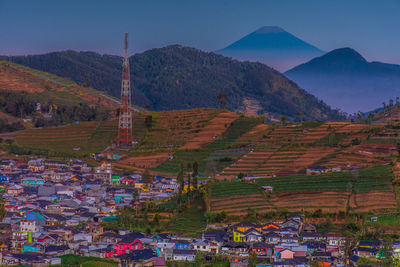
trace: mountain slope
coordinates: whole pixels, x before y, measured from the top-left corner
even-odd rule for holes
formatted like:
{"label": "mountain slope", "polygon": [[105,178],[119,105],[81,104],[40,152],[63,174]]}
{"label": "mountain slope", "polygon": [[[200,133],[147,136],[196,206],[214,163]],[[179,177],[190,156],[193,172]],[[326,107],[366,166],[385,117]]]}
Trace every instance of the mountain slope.
{"label": "mountain slope", "polygon": [[242,60],[258,61],[274,68],[280,71],[286,70],[301,63],[303,63],[310,59],[323,54],[324,52],[314,46],[307,43],[277,26],[264,26],[226,47],[220,50],[216,51],[216,53]]}
{"label": "mountain slope", "polygon": [[372,110],[381,105],[383,101],[387,102],[390,99],[394,99],[400,95],[400,66],[396,65],[377,62],[368,62],[357,52],[350,48],[340,48],[332,51],[320,57],[313,59],[286,72],[285,75],[294,81],[309,92],[323,100],[333,107],[337,107],[349,113],[357,112],[358,110],[365,111]]}
{"label": "mountain slope", "polygon": [[[228,98],[227,106],[231,109],[236,110],[244,108],[243,103],[249,99],[255,99],[259,101],[263,114],[267,113],[277,118],[281,115],[285,115],[289,118],[296,118],[298,114],[302,114],[302,119],[334,120],[343,119],[342,116],[311,95],[307,93],[278,72],[262,64],[236,61],[213,53],[207,53],[196,49],[175,45],[157,49],[153,49],[131,57],[131,76],[133,80],[133,103],[141,106],[150,105],[153,110],[187,109],[201,107],[219,107],[217,99],[218,94],[223,91],[227,94]],[[118,97],[120,93],[121,58],[116,56],[102,55],[90,52],[82,52],[67,51],[41,55],[21,57],[12,57],[7,59],[15,62],[70,78],[77,82],[82,83],[90,76],[90,82],[93,87]]]}
{"label": "mountain slope", "polygon": [[82,103],[98,105],[108,109],[114,109],[118,107],[118,103],[119,101],[108,96],[103,93],[91,88],[85,88],[68,79],[61,78],[51,74],[6,61],[0,61],[0,91],[24,92],[37,95],[39,99],[46,99],[50,100],[54,103],[66,103],[77,104]]}

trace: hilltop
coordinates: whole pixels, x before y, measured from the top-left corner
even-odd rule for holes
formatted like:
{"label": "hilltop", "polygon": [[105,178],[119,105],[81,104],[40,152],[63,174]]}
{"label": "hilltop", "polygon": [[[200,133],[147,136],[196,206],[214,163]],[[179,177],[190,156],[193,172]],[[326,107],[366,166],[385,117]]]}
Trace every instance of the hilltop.
{"label": "hilltop", "polygon": [[349,113],[374,110],[378,107],[382,106],[382,102],[388,103],[389,99],[394,99],[400,95],[400,65],[389,64],[378,62],[369,62],[353,49],[349,48],[340,48],[332,51],[320,57],[315,58],[284,73],[288,78],[294,81],[309,92],[331,105]]}
{"label": "hilltop", "polygon": [[[131,69],[131,76],[133,80],[133,103],[143,107],[148,106],[157,111],[166,110],[187,109],[204,107],[213,108],[221,107],[216,98],[222,90],[228,96],[227,107],[232,110],[242,110],[247,108],[249,102],[256,102],[258,114],[265,114],[270,119],[279,120],[281,115],[285,115],[288,119],[329,120],[343,120],[343,116],[300,88],[278,72],[260,63],[240,62],[212,53],[208,53],[192,48],[175,45],[157,49],[153,49],[130,57]],[[62,77],[67,77],[79,83],[89,81],[92,87],[118,97],[120,93],[121,58],[116,56],[102,55],[90,52],[64,51],[40,55],[21,57],[9,57],[8,60],[34,68],[53,73]]]}
{"label": "hilltop", "polygon": [[215,51],[219,54],[237,59],[255,61],[263,63],[280,71],[285,71],[292,67],[318,56],[322,55],[324,52],[316,47],[300,39],[281,28],[277,26],[264,26],[222,49]]}
{"label": "hilltop", "polygon": [[0,125],[0,132],[8,132],[21,129],[25,127],[31,128],[33,126],[39,127],[64,124],[69,122],[76,121],[104,120],[114,113],[118,106],[118,101],[107,95],[91,88],[81,86],[70,80],[6,61],[0,61],[0,112],[1,118]]}

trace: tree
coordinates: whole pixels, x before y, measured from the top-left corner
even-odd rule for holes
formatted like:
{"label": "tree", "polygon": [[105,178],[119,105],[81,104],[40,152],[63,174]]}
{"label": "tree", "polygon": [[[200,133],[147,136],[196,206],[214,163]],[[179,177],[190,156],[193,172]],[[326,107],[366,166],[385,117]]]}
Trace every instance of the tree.
{"label": "tree", "polygon": [[372,119],[374,118],[374,115],[371,111],[368,115],[368,124],[371,124]]}
{"label": "tree", "polygon": [[147,129],[151,129],[152,127],[153,122],[153,118],[152,115],[147,115],[149,116],[146,116],[145,120],[145,124]]}
{"label": "tree", "polygon": [[187,192],[190,193],[191,189],[190,190],[191,182],[191,176],[190,172],[188,172],[187,179],[188,183],[188,187]]}
{"label": "tree", "polygon": [[390,108],[393,107],[394,100],[392,99],[390,99],[389,102],[389,106]]}
{"label": "tree", "polygon": [[394,266],[393,254],[392,241],[390,238],[384,240],[383,246],[382,250],[384,259],[383,260],[383,266],[387,267]]}
{"label": "tree", "polygon": [[224,91],[220,91],[217,97],[218,102],[221,106],[222,107],[225,109],[226,109],[226,105],[228,100],[228,97]]}
{"label": "tree", "polygon": [[4,201],[2,200],[2,196],[0,196],[0,222],[6,215],[6,209],[5,211]]}
{"label": "tree", "polygon": [[197,251],[196,256],[195,254],[194,265],[197,267],[199,267],[204,266],[205,262],[205,260],[204,255],[202,251]]}
{"label": "tree", "polygon": [[181,163],[179,172],[177,176],[177,181],[179,186],[178,191],[178,201],[180,205],[181,203],[182,198],[182,194],[184,187],[184,173],[183,166]]}
{"label": "tree", "polygon": [[286,120],[287,120],[286,116],[281,116],[280,120],[282,125],[286,125]]}
{"label": "tree", "polygon": [[145,183],[147,185],[151,184],[152,178],[152,176],[147,168],[146,168],[142,176],[142,180],[144,184]]}
{"label": "tree", "polygon": [[85,80],[83,84],[84,87],[90,87],[91,85],[90,75],[89,72],[86,76]]}
{"label": "tree", "polygon": [[159,214],[157,213],[153,215],[153,224],[156,226],[160,225],[159,224]]}
{"label": "tree", "polygon": [[249,256],[248,265],[250,267],[255,267],[257,263],[257,254],[255,252],[251,252]]}
{"label": "tree", "polygon": [[257,214],[255,210],[253,208],[249,207],[247,209],[247,220],[250,221],[256,221],[257,219]]}
{"label": "tree", "polygon": [[192,168],[193,168],[192,176],[193,178],[193,185],[194,189],[197,189],[198,179],[197,181],[198,171],[199,166],[197,161],[194,161]]}

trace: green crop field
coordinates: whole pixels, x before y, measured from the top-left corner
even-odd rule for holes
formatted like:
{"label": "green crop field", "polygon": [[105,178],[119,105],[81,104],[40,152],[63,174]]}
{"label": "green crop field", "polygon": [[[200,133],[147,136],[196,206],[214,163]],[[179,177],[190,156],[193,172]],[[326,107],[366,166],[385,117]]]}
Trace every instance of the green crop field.
{"label": "green crop field", "polygon": [[221,181],[219,182],[215,182],[210,185],[211,198],[212,197],[222,197],[234,195],[243,195],[259,193],[261,192],[261,187],[258,185],[253,183],[249,183],[238,181]]}
{"label": "green crop field", "polygon": [[197,202],[193,203],[190,208],[185,209],[185,211],[172,220],[170,224],[166,230],[177,233],[188,234],[198,236],[203,232],[206,226],[206,220],[204,216],[204,209],[198,206],[202,204]]}
{"label": "green crop field", "polygon": [[233,195],[241,195],[257,193],[261,191],[261,186],[269,185],[274,187],[274,192],[279,193],[300,191],[346,191],[351,190],[353,186],[357,193],[363,193],[375,190],[380,190],[382,191],[391,190],[391,183],[393,175],[391,170],[391,166],[381,166],[359,170],[357,174],[350,172],[341,172],[317,175],[304,175],[256,179],[256,184],[237,181],[233,181],[229,182],[225,181],[217,182],[211,184],[211,197],[221,197]]}
{"label": "green crop field", "polygon": [[[117,132],[117,121],[103,121],[101,122],[83,122],[79,124],[69,124],[64,126],[44,128],[28,129],[20,132],[16,138],[16,144],[23,147],[27,148],[42,149],[79,156],[87,154],[101,151],[115,140]],[[73,150],[76,147],[80,147],[78,151]]]}
{"label": "green crop field", "polygon": [[61,266],[74,266],[93,267],[109,267],[118,266],[118,263],[109,259],[100,258],[94,257],[87,257],[69,254],[61,256],[61,260],[62,262]]}
{"label": "green crop field", "polygon": [[354,187],[356,191],[361,193],[376,190],[390,190],[390,187],[393,175],[391,170],[391,166],[380,166],[360,170],[355,173],[351,172],[341,172],[316,175],[301,175],[285,177],[276,177],[272,178],[258,179],[257,183],[262,186],[267,185],[273,186],[275,192],[280,193],[284,192],[303,191],[345,191],[350,190],[349,184],[355,183]]}

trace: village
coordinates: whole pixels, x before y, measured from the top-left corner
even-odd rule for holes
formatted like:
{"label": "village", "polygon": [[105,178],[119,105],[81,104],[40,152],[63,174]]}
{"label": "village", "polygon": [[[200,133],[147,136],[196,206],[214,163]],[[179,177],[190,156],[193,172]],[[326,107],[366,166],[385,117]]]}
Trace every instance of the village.
{"label": "village", "polygon": [[79,160],[71,160],[67,162],[43,159],[31,159],[26,162],[3,158],[0,163],[1,173],[0,180],[4,205],[4,215],[1,222],[0,265],[13,265],[46,266],[62,263],[61,258],[66,255],[76,255],[109,259],[123,266],[164,266],[186,262],[200,266],[218,259],[232,266],[343,266],[351,262],[356,263],[361,257],[381,261],[389,252],[395,258],[400,257],[400,241],[393,241],[388,252],[385,240],[363,241],[351,245],[344,235],[332,232],[325,233],[319,232],[317,226],[311,223],[306,223],[304,217],[299,215],[288,215],[285,220],[265,222],[261,224],[248,222],[241,222],[230,224],[208,224],[206,230],[199,236],[183,236],[178,233],[159,233],[137,232],[127,228],[107,228],[106,223],[118,221],[118,211],[125,206],[139,209],[151,201],[160,203],[172,197],[177,193],[179,185],[177,179],[155,176],[147,187],[141,174],[116,175],[110,163],[105,162],[94,168]]}

